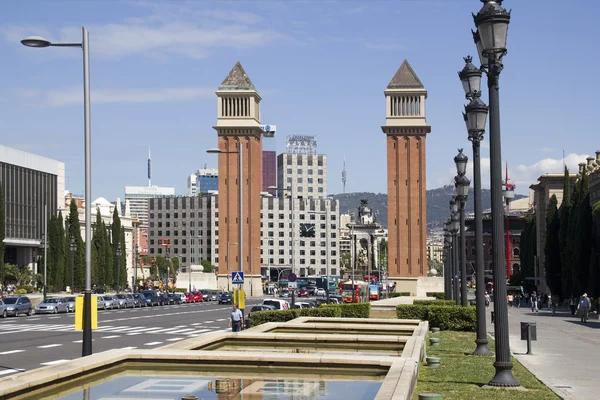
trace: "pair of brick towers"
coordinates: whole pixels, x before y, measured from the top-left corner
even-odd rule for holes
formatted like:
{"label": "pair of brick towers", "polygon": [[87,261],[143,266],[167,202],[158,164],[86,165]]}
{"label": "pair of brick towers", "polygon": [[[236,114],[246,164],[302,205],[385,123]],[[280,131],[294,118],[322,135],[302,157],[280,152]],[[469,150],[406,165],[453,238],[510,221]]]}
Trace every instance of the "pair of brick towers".
{"label": "pair of brick towers", "polygon": [[[218,286],[228,288],[231,284],[231,272],[243,271],[245,275],[244,290],[255,295],[262,294],[261,282],[260,227],[260,198],[262,170],[262,130],[260,126],[260,95],[241,65],[238,61],[216,91],[218,103],[218,119],[215,128],[218,135],[218,147],[221,152],[218,159],[219,181],[219,261]],[[426,122],[425,104],[427,92],[409,63],[405,59],[384,92],[386,100],[386,124],[381,128],[386,135],[387,147],[388,227],[388,272],[390,279],[397,283],[396,290],[416,293],[417,280],[427,274],[426,233],[426,136],[432,129]],[[240,238],[240,223],[243,224],[243,237]],[[240,195],[243,199],[240,219]],[[240,167],[240,150],[242,154],[241,172]]]}

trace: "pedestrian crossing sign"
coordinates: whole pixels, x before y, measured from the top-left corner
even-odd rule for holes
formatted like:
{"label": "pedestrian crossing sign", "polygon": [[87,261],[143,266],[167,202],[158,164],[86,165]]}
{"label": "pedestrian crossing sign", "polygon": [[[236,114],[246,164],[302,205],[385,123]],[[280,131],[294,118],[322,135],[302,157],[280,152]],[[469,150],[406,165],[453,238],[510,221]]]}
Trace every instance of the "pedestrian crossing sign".
{"label": "pedestrian crossing sign", "polygon": [[236,271],[238,272],[232,272],[231,274],[232,284],[244,284],[244,272],[240,271]]}

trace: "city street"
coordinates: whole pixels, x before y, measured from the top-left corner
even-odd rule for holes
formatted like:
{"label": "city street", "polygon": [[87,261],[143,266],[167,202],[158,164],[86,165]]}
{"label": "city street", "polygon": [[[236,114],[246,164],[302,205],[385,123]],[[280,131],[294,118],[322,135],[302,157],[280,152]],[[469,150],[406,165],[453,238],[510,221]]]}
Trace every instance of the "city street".
{"label": "city street", "polygon": [[[231,305],[220,305],[215,302],[199,303],[117,310],[98,311],[98,329],[93,331],[93,352],[96,353],[112,349],[155,348],[181,340],[213,332],[228,331],[227,326]],[[69,314],[21,316],[0,319],[0,377],[9,375],[43,366],[59,364],[81,356],[82,346],[82,332],[74,330],[74,312]],[[247,301],[246,308],[258,304],[263,300],[257,298]]]}

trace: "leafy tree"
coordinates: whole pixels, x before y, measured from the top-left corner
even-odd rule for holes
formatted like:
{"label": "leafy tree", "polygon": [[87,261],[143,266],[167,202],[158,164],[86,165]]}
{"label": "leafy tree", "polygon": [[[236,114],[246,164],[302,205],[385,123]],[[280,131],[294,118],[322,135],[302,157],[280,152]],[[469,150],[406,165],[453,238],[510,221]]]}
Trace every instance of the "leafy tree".
{"label": "leafy tree", "polygon": [[552,194],[546,212],[546,239],[544,251],[545,257],[545,267],[547,283],[552,293],[560,293],[562,285],[561,284],[561,272],[560,257],[559,236],[560,222],[558,214],[557,204],[558,204],[556,196]]}
{"label": "leafy tree", "polygon": [[382,271],[387,271],[387,266],[388,248],[388,244],[387,240],[383,239],[382,239],[379,244],[379,264],[381,267]]}
{"label": "leafy tree", "polygon": [[[157,256],[155,259],[155,265],[158,270],[158,276],[166,276],[167,272],[167,266],[168,264],[166,258],[163,256]],[[152,273],[156,273],[153,269]]]}
{"label": "leafy tree", "polygon": [[[102,249],[103,261],[102,265],[103,269],[104,283],[110,287],[114,287],[117,282],[116,276],[114,274],[114,266],[113,249],[106,224],[102,220],[101,226],[103,242],[102,243]],[[113,236],[113,242],[115,239]]]}
{"label": "leafy tree", "polygon": [[17,265],[9,264],[5,264],[4,267],[4,274],[5,282],[8,283],[17,283],[17,282],[19,278],[20,270]]}
{"label": "leafy tree", "polygon": [[85,288],[85,245],[81,235],[79,216],[76,202],[72,199],[70,206],[70,210],[68,219],[69,233],[69,237],[74,237],[77,249],[75,256],[75,265],[74,269],[75,277],[74,281],[77,288]]}
{"label": "leafy tree", "polygon": [[179,269],[180,262],[178,257],[174,257],[176,258],[172,258],[173,269],[176,271],[180,270]]}
{"label": "leafy tree", "polygon": [[5,281],[3,280],[5,275],[4,270],[4,265],[5,245],[4,241],[5,237],[5,202],[3,185],[0,182],[0,283]]}
{"label": "leafy tree", "polygon": [[561,265],[561,291],[563,299],[571,296],[573,288],[571,272],[571,258],[568,238],[569,234],[571,207],[572,198],[571,197],[571,187],[569,169],[565,166],[564,168],[563,189],[563,197],[559,211],[560,224],[559,233],[559,241]]}
{"label": "leafy tree", "polygon": [[340,264],[341,270],[351,270],[351,254],[348,252],[344,252],[346,253],[341,253],[340,260]]}
{"label": "leafy tree", "polygon": [[200,263],[203,268],[203,272],[208,273],[214,272],[215,268],[216,267],[212,264],[211,264],[209,260],[201,260],[201,262]]}
{"label": "leafy tree", "polygon": [[46,273],[47,277],[48,285],[56,291],[61,291],[64,287],[64,263],[65,259],[64,254],[64,234],[62,214],[60,212],[58,216],[52,214],[48,227],[48,252],[47,269]]}

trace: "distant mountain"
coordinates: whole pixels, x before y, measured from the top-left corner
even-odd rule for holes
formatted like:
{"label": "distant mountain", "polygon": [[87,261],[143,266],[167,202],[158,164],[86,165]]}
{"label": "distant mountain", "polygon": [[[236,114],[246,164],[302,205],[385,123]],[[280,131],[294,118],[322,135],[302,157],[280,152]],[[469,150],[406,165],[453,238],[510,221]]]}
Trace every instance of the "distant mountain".
{"label": "distant mountain", "polygon": [[[360,192],[355,193],[337,194],[331,196],[340,202],[340,213],[354,213],[355,218],[357,215],[357,210],[361,200],[366,198],[369,206],[375,214],[378,222],[387,228],[387,217],[388,211],[387,194],[380,193]],[[447,185],[443,187],[426,191],[427,207],[427,226],[429,230],[441,227],[449,216],[449,203],[451,196],[456,193],[454,186]],[[491,208],[491,193],[489,189],[482,189],[482,204],[484,210]],[[474,212],[473,196],[469,195],[466,206],[467,212]],[[515,195],[515,200],[526,197],[522,195]]]}

